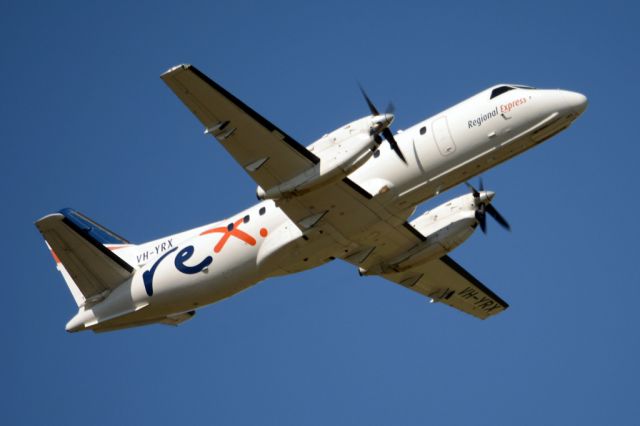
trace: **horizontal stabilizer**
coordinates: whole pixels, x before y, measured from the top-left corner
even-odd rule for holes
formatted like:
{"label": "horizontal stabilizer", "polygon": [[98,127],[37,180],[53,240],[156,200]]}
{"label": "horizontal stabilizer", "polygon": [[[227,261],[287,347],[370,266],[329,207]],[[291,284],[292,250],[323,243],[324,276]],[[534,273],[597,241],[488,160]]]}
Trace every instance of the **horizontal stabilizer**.
{"label": "horizontal stabilizer", "polygon": [[[103,299],[109,292],[131,277],[134,271],[133,267],[114,253],[113,250],[128,244],[126,240],[71,209],[65,209],[57,213],[48,215],[37,221],[36,226],[45,238],[58,265],[78,305],[91,304]],[[111,248],[104,245],[110,244]]]}
{"label": "horizontal stabilizer", "polygon": [[174,326],[177,326],[182,323],[191,319],[192,319],[196,312],[195,310],[186,312],[169,315],[164,319],[159,322],[162,324]]}
{"label": "horizontal stabilizer", "polygon": [[98,333],[115,331],[130,328],[154,324],[160,324],[173,326],[175,327],[191,319],[195,316],[196,310],[169,315],[165,317],[146,320],[135,322],[116,323],[114,324],[98,325],[91,330]]}

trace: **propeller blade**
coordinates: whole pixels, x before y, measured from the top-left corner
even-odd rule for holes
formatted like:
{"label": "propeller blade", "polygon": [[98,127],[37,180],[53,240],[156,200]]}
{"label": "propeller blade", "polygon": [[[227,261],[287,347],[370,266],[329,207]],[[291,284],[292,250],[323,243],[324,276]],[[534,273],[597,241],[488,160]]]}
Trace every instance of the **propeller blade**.
{"label": "propeller blade", "polygon": [[389,102],[385,111],[386,114],[394,114],[395,110],[395,105],[391,102]]}
{"label": "propeller blade", "polygon": [[385,128],[382,133],[383,135],[390,145],[392,149],[405,164],[408,164],[398,145],[393,135],[393,134],[389,128]]}
{"label": "propeller blade", "polygon": [[475,199],[479,198],[480,194],[476,188],[471,185],[467,180],[465,183],[467,187],[471,190],[473,195]]}
{"label": "propeller blade", "polygon": [[484,191],[484,186],[482,177],[480,177],[479,180],[479,189],[480,191]]}
{"label": "propeller blade", "polygon": [[380,115],[377,109],[373,103],[370,99],[361,85],[359,85],[361,92],[365,99],[372,115],[376,115],[374,116]]}
{"label": "propeller blade", "polygon": [[510,231],[511,230],[510,226],[506,220],[504,218],[497,210],[497,209],[490,204],[489,203],[486,207],[486,212],[490,214],[501,226]]}
{"label": "propeller blade", "polygon": [[484,205],[481,205],[475,213],[475,216],[478,222],[483,233],[486,234],[487,232],[486,220],[486,216],[485,212]]}

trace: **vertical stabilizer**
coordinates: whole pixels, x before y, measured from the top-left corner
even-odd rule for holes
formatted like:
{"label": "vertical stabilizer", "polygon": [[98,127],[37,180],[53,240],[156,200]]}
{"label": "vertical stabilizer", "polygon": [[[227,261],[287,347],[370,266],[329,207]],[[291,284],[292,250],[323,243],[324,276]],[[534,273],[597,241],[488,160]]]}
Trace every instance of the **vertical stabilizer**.
{"label": "vertical stabilizer", "polygon": [[131,277],[134,271],[132,266],[113,252],[115,249],[130,246],[129,242],[83,215],[71,209],[64,209],[59,212],[44,217],[36,222],[36,226],[44,237],[59,270],[63,276],[76,303],[80,307],[88,307],[102,300],[114,289]]}

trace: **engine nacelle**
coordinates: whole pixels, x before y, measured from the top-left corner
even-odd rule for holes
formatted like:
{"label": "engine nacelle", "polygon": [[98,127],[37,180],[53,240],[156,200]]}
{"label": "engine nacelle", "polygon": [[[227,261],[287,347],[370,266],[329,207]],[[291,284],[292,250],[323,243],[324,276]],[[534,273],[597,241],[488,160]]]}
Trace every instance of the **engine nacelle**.
{"label": "engine nacelle", "polygon": [[318,164],[295,177],[277,186],[265,190],[261,187],[257,187],[257,195],[259,199],[271,199],[286,198],[302,194],[343,178],[350,174],[365,163],[371,156],[376,143],[374,139],[375,135],[386,127],[392,121],[392,116],[386,115],[368,116],[350,123],[324,136],[307,147],[309,151],[313,152],[320,160]]}
{"label": "engine nacelle", "polygon": [[449,201],[425,213],[411,222],[411,223],[426,239],[400,255],[368,270],[360,270],[362,275],[391,273],[404,271],[439,258],[443,256],[461,244],[472,235],[477,225],[477,221],[475,215],[476,205],[472,194],[467,194]]}

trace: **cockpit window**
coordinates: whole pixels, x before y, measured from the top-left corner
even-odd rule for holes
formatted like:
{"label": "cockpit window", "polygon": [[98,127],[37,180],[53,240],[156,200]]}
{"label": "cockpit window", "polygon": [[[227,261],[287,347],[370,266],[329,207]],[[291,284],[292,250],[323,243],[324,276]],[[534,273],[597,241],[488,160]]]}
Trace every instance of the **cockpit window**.
{"label": "cockpit window", "polygon": [[501,86],[496,88],[491,92],[490,100],[506,92],[514,89],[514,87],[506,86]]}

